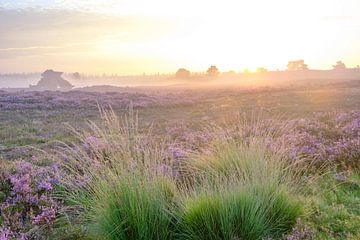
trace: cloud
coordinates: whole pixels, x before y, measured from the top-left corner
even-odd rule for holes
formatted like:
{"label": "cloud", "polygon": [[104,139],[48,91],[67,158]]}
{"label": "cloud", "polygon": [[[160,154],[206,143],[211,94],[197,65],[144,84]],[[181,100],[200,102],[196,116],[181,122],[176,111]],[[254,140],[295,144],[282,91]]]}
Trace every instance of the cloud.
{"label": "cloud", "polygon": [[62,49],[76,47],[86,45],[91,45],[97,42],[79,42],[77,43],[72,43],[64,45],[54,46],[39,46],[21,47],[16,47],[4,48],[0,48],[0,52],[16,51],[21,50],[25,50],[23,51],[30,50],[35,50],[58,49]]}
{"label": "cloud", "polygon": [[172,28],[170,23],[161,19],[145,17],[130,17],[124,16],[118,17],[86,12],[73,11],[67,10],[60,10],[12,9],[0,9],[0,57],[5,58],[50,53],[57,53],[61,51],[82,51],[89,50],[104,40],[112,39],[121,43],[143,41],[161,37]]}
{"label": "cloud", "polygon": [[96,42],[78,42],[76,43],[71,43],[63,45],[51,46],[40,46],[20,47],[0,48],[0,58],[6,59],[7,58],[12,58],[28,56],[34,56],[54,54],[67,53],[71,53],[75,54],[76,53],[78,54],[82,52],[85,53],[89,51],[88,48],[96,44]]}

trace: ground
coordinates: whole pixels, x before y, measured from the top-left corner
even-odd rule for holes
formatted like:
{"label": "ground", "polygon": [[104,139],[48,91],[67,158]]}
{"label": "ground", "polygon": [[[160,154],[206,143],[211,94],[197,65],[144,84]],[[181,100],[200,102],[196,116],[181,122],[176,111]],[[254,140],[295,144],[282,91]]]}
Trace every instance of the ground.
{"label": "ground", "polygon": [[[62,142],[75,142],[79,140],[74,137],[73,130],[88,129],[88,121],[100,122],[99,107],[112,107],[115,113],[121,115],[128,112],[129,106],[133,106],[139,117],[141,127],[152,126],[154,135],[176,138],[175,134],[201,131],[210,123],[231,119],[238,114],[247,116],[264,115],[290,120],[308,119],[320,114],[343,112],[349,113],[360,111],[360,84],[356,81],[338,84],[320,85],[315,87],[301,86],[274,88],[265,88],[243,89],[239,88],[209,89],[174,89],[142,91],[102,93],[86,92],[20,92],[16,93],[0,92],[0,158],[4,161],[13,161],[23,159],[30,159],[40,149],[47,151],[53,149]],[[332,169],[321,176],[321,180],[312,186],[308,186],[308,195],[304,194],[304,202],[309,212],[301,221],[313,231],[316,239],[358,239],[360,235],[360,176],[357,169],[347,169],[346,177],[341,177],[345,169]]]}

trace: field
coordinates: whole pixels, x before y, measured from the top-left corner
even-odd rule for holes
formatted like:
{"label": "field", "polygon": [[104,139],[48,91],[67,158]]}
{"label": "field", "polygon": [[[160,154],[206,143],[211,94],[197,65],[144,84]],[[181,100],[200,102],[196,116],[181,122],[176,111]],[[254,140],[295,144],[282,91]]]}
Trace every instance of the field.
{"label": "field", "polygon": [[115,92],[0,92],[0,218],[0,239],[237,239],[360,239],[360,84],[356,81],[307,86],[252,88],[225,88],[187,89],[175,88],[132,89]]}

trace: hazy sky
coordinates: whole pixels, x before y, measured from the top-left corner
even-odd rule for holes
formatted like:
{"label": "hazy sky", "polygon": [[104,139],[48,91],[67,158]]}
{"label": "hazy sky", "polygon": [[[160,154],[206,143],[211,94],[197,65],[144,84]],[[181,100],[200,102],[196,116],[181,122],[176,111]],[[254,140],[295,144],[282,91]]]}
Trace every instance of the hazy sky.
{"label": "hazy sky", "polygon": [[180,66],[195,71],[204,71],[210,64],[215,64],[222,70],[233,70],[238,71],[245,68],[254,69],[261,66],[271,69],[284,68],[288,60],[304,59],[311,68],[327,69],[338,60],[343,60],[349,67],[360,65],[360,0],[223,0],[219,1],[203,0],[87,0],[0,0],[0,72],[42,71],[49,68],[70,72],[75,71],[81,72],[130,74],[164,72],[175,72]]}

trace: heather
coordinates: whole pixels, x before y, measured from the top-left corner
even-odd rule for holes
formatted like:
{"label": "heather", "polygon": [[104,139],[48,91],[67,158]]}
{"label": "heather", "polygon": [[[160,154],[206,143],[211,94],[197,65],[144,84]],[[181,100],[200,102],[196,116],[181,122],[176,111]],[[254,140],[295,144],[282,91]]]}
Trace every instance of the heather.
{"label": "heather", "polygon": [[[58,170],[56,164],[49,166],[40,166],[24,161],[19,161],[14,164],[13,168],[6,172],[2,172],[1,181],[1,197],[2,203],[0,207],[1,217],[1,234],[8,236],[9,239],[16,238],[28,239],[33,238],[39,239],[42,236],[50,233],[58,211],[62,202],[53,197],[51,193],[54,192],[59,182],[59,178],[57,175]],[[33,157],[32,161],[36,161],[36,157]]]}
{"label": "heather", "polygon": [[[316,101],[319,93],[297,89],[298,96],[311,95],[312,100],[297,108],[289,97],[294,90],[209,90],[195,95],[191,92],[181,91],[173,94],[152,92],[130,93],[58,93],[46,92],[2,93],[1,107],[0,144],[0,239],[290,239],[357,239],[359,235],[359,175],[360,113],[357,108],[357,100],[349,89],[342,90],[348,95],[346,100],[339,99],[336,103]],[[271,105],[272,111],[264,111]]]}

